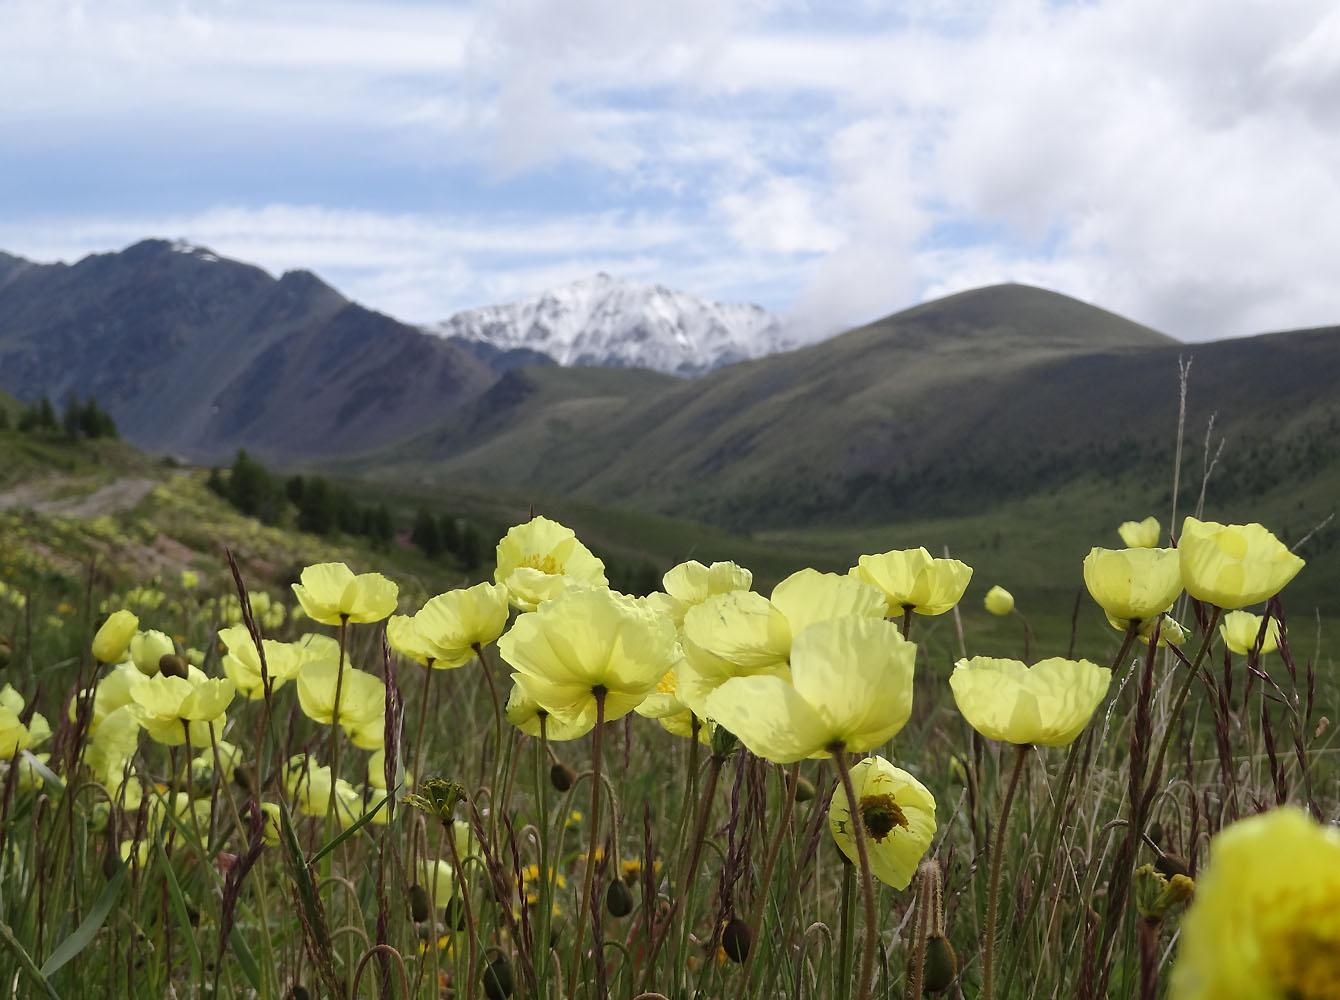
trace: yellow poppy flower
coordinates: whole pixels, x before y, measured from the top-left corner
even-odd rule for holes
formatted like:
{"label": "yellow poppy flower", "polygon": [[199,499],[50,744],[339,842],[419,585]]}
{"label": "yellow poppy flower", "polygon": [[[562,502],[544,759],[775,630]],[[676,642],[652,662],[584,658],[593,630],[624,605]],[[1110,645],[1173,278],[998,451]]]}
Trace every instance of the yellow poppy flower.
{"label": "yellow poppy flower", "polygon": [[998,585],[989,590],[984,599],[984,605],[987,611],[994,615],[1001,616],[1008,615],[1014,608],[1014,599],[1011,593]]}
{"label": "yellow poppy flower", "polygon": [[596,710],[595,691],[604,689],[604,716],[609,721],[627,714],[650,692],[673,663],[675,632],[670,620],[639,607],[634,600],[603,589],[571,590],[543,603],[537,611],[522,614],[498,643],[503,658],[516,670],[512,677],[532,700],[563,722],[575,725],[594,718]]}
{"label": "yellow poppy flower", "polygon": [[334,812],[340,825],[347,826],[359,817],[362,811],[361,797],[355,788],[344,779],[336,779],[332,787],[330,767],[319,765],[309,755],[298,755],[290,759],[286,772],[286,788],[291,799],[296,803],[301,814],[312,816],[325,816],[330,809],[332,790],[335,796]]}
{"label": "yellow poppy flower", "polygon": [[438,909],[445,907],[451,899],[455,888],[455,873],[449,862],[444,860],[419,857],[416,867],[417,881],[425,890],[433,908]]}
{"label": "yellow poppy flower", "polygon": [[[374,736],[384,719],[385,699],[385,684],[381,679],[346,664],[339,685],[339,722],[358,746],[369,749],[381,746],[381,735]],[[305,714],[318,723],[330,726],[335,720],[337,679],[340,673],[338,660],[319,660],[305,664],[297,681],[299,702]]]}
{"label": "yellow poppy flower", "polygon": [[227,679],[208,679],[194,667],[190,667],[187,678],[159,674],[132,688],[131,696],[138,709],[136,713],[142,726],[155,741],[171,746],[180,745],[186,741],[188,727],[191,744],[201,746],[210,743],[209,723],[213,721],[216,734],[222,730],[225,710],[233,698],[235,689],[232,681]]}
{"label": "yellow poppy flower", "polygon": [[12,758],[22,750],[41,745],[52,734],[48,722],[41,713],[34,713],[26,726],[19,720],[26,706],[25,699],[7,682],[0,691],[0,757]]}
{"label": "yellow poppy flower", "polygon": [[[673,735],[689,738],[693,736],[693,713],[678,697],[678,669],[672,668],[659,681],[655,690],[651,693],[635,708],[635,712],[645,718],[657,720],[665,730]],[[701,721],[698,728],[698,738],[705,743],[710,743],[711,725]],[[682,667],[682,655],[679,662]]]}
{"label": "yellow poppy flower", "polygon": [[1232,610],[1259,603],[1277,594],[1304,566],[1304,560],[1290,552],[1275,536],[1260,524],[1224,525],[1188,517],[1184,523],[1178,547],[1184,584],[1191,596],[1226,610]]}
{"label": "yellow poppy flower", "polygon": [[1171,1000],[1320,1000],[1336,996],[1340,977],[1340,829],[1314,822],[1307,814],[1293,807],[1284,807],[1231,824],[1211,840],[1209,862],[1196,880],[1195,899],[1181,920],[1181,936],[1170,988]]}
{"label": "yellow poppy flower", "polygon": [[1112,671],[1085,660],[1073,661],[1060,658],[1045,659],[1029,667],[1017,660],[976,657],[958,660],[949,680],[959,710],[973,728],[987,738],[1018,744],[1064,746],[1076,739],[1107,692]]}
{"label": "yellow poppy flower", "polygon": [[708,567],[695,559],[678,564],[665,573],[662,579],[664,593],[648,595],[648,600],[656,601],[658,609],[670,615],[677,625],[681,624],[687,610],[718,594],[751,589],[754,576],[751,571],[732,562],[715,562]]}
{"label": "yellow poppy flower", "polygon": [[1085,586],[1093,598],[1123,631],[1132,622],[1144,622],[1170,609],[1182,590],[1181,567],[1177,549],[1131,548],[1116,550],[1093,547],[1082,564]]}
{"label": "yellow poppy flower", "polygon": [[1124,544],[1129,548],[1157,548],[1161,532],[1159,521],[1152,515],[1140,521],[1131,521],[1123,522],[1117,529]]}
{"label": "yellow poppy flower", "polygon": [[[233,625],[218,631],[218,635],[228,651],[221,661],[225,675],[234,682],[239,693],[249,699],[261,699],[264,695],[259,654],[248,629],[242,625]],[[266,668],[271,681],[272,689],[276,689],[288,680],[298,676],[305,658],[300,647],[263,638],[262,643],[266,658]]]}
{"label": "yellow poppy flower", "polygon": [[[1228,648],[1233,652],[1239,654],[1248,654],[1256,645],[1258,636],[1261,631],[1262,617],[1243,611],[1235,611],[1225,615],[1219,627],[1220,634]],[[1265,632],[1260,651],[1261,655],[1272,652],[1278,648],[1279,628],[1278,621],[1272,616]]]}
{"label": "yellow poppy flower", "polygon": [[343,622],[368,623],[383,620],[396,609],[398,586],[380,573],[367,573],[355,576],[344,563],[321,563],[306,567],[302,572],[299,583],[291,586],[306,614],[316,621],[329,625],[339,625]]}
{"label": "yellow poppy flower", "polygon": [[545,517],[538,516],[511,528],[497,546],[495,582],[506,586],[513,604],[523,611],[534,611],[540,603],[555,597],[572,585],[583,587],[607,587],[604,563],[592,554],[576,537],[572,530]]}
{"label": "yellow poppy flower", "polygon": [[685,613],[681,640],[684,662],[678,673],[677,698],[701,717],[706,715],[704,700],[716,687],[730,677],[769,674],[788,679],[792,638],[808,625],[825,620],[849,616],[882,619],[887,609],[883,595],[877,587],[851,576],[803,569],[781,581],[773,590],[769,600],[751,591],[736,591],[712,596]]}
{"label": "yellow poppy flower", "polygon": [[533,699],[529,698],[520,684],[515,684],[506,704],[505,713],[508,722],[530,736],[539,737],[541,716],[545,719],[545,739],[553,741],[564,741],[578,738],[591,730],[596,722],[594,712],[570,724],[542,709]]}
{"label": "yellow poppy flower", "polygon": [[884,619],[848,616],[815,623],[798,633],[791,648],[791,682],[775,676],[758,675],[729,678],[706,698],[704,715],[737,736],[755,755],[780,763],[790,763],[840,746],[851,752],[864,752],[888,740],[900,730],[910,716],[915,645],[903,639],[896,625]]}
{"label": "yellow poppy flower", "polygon": [[392,615],[386,622],[386,636],[388,643],[395,652],[425,666],[433,663],[436,658],[436,652],[419,630],[414,617],[403,615]]}
{"label": "yellow poppy flower", "polygon": [[959,560],[932,558],[924,547],[910,550],[896,550],[877,555],[862,555],[850,573],[879,587],[886,595],[888,615],[901,616],[909,609],[918,614],[932,616],[946,613],[960,600],[970,581],[973,570]]}
{"label": "yellow poppy flower", "polygon": [[507,625],[509,613],[509,590],[501,584],[482,583],[468,588],[454,590],[431,598],[413,618],[419,633],[433,653],[435,669],[452,668],[466,664],[474,657],[474,645],[482,647],[497,640]]}
{"label": "yellow poppy flower", "polygon": [[[873,756],[857,762],[851,769],[851,779],[864,827],[872,873],[881,881],[899,890],[907,889],[936,832],[935,801],[929,790],[913,776],[880,756]],[[854,864],[858,862],[858,849],[852,834],[851,812],[844,788],[840,784],[832,796],[828,816],[830,832],[845,856]]]}
{"label": "yellow poppy flower", "polygon": [[159,673],[161,657],[177,652],[175,646],[171,638],[160,630],[139,631],[131,640],[129,646],[129,654],[132,661],[141,673],[151,677]]}
{"label": "yellow poppy flower", "polygon": [[[127,661],[115,666],[99,681],[95,689],[90,727],[90,731],[94,736],[105,718],[112,712],[121,707],[132,703],[131,689],[149,680],[131,663]],[[73,699],[70,704],[68,714],[72,722],[75,718],[76,706]]]}
{"label": "yellow poppy flower", "polygon": [[138,618],[130,611],[123,609],[111,614],[96,633],[92,643],[91,651],[98,660],[105,663],[114,663],[120,661],[124,656],[128,647],[138,628]]}
{"label": "yellow poppy flower", "polygon": [[[1170,646],[1181,647],[1190,637],[1190,631],[1165,613],[1161,618],[1157,616],[1140,621],[1136,637],[1147,646],[1151,640],[1156,624],[1159,631],[1158,647],[1163,648]],[[1129,623],[1108,614],[1107,619],[1110,625],[1115,629],[1123,632],[1129,627]]]}

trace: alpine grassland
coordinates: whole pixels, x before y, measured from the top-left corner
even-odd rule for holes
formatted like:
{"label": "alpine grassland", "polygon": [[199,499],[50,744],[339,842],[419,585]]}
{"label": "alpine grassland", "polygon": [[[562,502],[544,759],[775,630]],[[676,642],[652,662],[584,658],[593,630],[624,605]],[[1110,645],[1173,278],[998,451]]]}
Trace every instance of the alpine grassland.
{"label": "alpine grassland", "polygon": [[[1333,467],[1276,482],[1245,475],[1248,459],[1182,423],[1174,446],[1093,451],[1031,493],[992,479],[999,502],[960,509],[913,494],[903,515],[779,520],[775,513],[824,488],[797,470],[791,490],[706,525],[588,497],[532,496],[508,482],[445,485],[410,471],[293,470],[285,480],[245,455],[213,472],[152,459],[117,441],[58,426],[17,427],[18,404],[0,402],[0,992],[22,997],[499,998],[653,1000],[964,997],[1315,1000],[1340,996],[1340,776],[1334,727],[1340,684],[1329,652],[1337,581],[1331,525],[1315,513],[1334,497]],[[572,425],[595,427],[628,401],[627,383],[602,372],[521,375],[553,391],[512,450],[548,448],[556,465]],[[872,511],[907,483],[865,479],[857,511]],[[730,472],[740,494],[773,474],[761,465]],[[1312,422],[1280,440],[1325,450]],[[1123,327],[1136,347],[1160,347],[1157,333]],[[1007,456],[1043,467],[1019,442]],[[552,387],[580,383],[580,404]],[[863,396],[845,418],[881,405]],[[949,487],[970,473],[944,464]]]}

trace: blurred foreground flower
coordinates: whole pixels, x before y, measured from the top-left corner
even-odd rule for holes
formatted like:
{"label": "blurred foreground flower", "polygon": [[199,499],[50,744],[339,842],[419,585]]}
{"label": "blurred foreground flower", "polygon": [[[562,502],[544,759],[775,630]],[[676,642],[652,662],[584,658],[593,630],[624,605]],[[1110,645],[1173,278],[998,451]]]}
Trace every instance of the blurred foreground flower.
{"label": "blurred foreground flower", "polygon": [[949,680],[959,710],[974,729],[988,738],[1009,743],[1066,746],[1080,734],[1107,692],[1112,671],[1085,660],[1073,661],[1060,658],[1045,659],[1029,667],[1017,660],[977,657],[959,660]]}
{"label": "blurred foreground flower", "polygon": [[1181,942],[1171,981],[1172,1000],[1322,1000],[1340,995],[1340,829],[1317,823],[1299,809],[1284,807],[1231,824],[1211,841],[1209,863],[1196,880],[1195,900],[1181,921]]}
{"label": "blurred foreground flower", "polygon": [[[899,890],[906,889],[931,843],[936,830],[935,801],[928,789],[909,773],[898,768],[880,755],[860,760],[851,769],[851,778],[868,843],[872,873],[883,882]],[[829,828],[839,848],[854,865],[857,861],[857,849],[851,834],[851,813],[844,788],[840,784],[833,794],[828,815]]]}
{"label": "blurred foreground flower", "polygon": [[1178,547],[1184,584],[1190,595],[1227,611],[1262,602],[1278,593],[1304,566],[1304,560],[1290,552],[1274,535],[1260,524],[1224,525],[1188,517],[1184,523]]}

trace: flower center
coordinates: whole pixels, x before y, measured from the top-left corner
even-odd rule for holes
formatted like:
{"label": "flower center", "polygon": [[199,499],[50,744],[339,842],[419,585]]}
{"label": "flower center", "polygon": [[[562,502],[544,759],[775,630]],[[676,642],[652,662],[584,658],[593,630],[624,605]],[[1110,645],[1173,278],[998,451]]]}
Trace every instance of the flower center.
{"label": "flower center", "polygon": [[883,841],[896,827],[907,828],[909,823],[891,794],[862,796],[859,805],[860,813],[868,835],[877,842]]}
{"label": "flower center", "polygon": [[532,554],[527,556],[520,562],[520,566],[536,569],[547,575],[559,575],[563,574],[563,568],[552,554]]}
{"label": "flower center", "polygon": [[657,692],[663,694],[675,694],[677,687],[677,677],[676,672],[672,669],[664,675],[657,685]]}

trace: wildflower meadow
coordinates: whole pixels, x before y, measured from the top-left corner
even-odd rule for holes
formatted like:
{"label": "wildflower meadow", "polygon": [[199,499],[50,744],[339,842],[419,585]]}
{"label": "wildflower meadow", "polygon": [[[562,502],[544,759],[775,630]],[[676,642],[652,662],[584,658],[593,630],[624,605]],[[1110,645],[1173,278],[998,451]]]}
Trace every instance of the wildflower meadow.
{"label": "wildflower meadow", "polygon": [[[1340,995],[1340,795],[1330,727],[1336,680],[1294,651],[1283,595],[1305,564],[1265,527],[1188,517],[1171,526],[1152,518],[1111,527],[1125,547],[1095,547],[1073,572],[1088,593],[1080,613],[1106,616],[1107,641],[1041,649],[1006,584],[986,580],[985,610],[1017,625],[1019,659],[979,654],[958,613],[974,569],[921,547],[867,554],[843,575],[802,568],[761,593],[748,566],[683,561],[646,597],[611,590],[604,563],[563,523],[533,515],[498,540],[493,579],[412,601],[392,577],[342,562],[309,562],[289,592],[268,589],[228,551],[209,586],[194,569],[167,584],[106,591],[90,574],[83,631],[55,663],[29,642],[25,671],[11,642],[0,706],[0,983],[11,996],[696,999],[703,998],[1103,997],[1314,1000]],[[25,621],[22,594],[1,592],[7,624]],[[957,623],[927,641],[932,619]]]}

